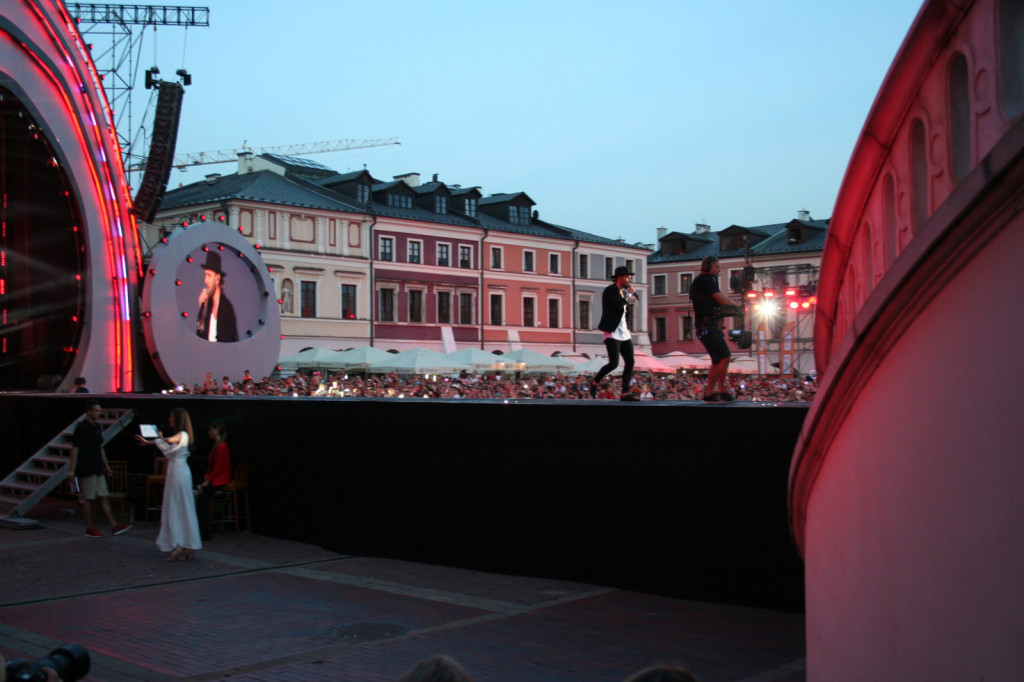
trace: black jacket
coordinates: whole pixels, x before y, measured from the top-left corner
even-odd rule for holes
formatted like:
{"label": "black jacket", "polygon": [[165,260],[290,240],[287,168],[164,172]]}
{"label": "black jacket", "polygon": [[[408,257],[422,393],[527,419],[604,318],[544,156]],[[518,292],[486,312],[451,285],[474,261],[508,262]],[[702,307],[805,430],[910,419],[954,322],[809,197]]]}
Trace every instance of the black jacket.
{"label": "black jacket", "polygon": [[600,331],[611,333],[617,328],[624,312],[627,317],[627,326],[631,327],[631,311],[628,305],[628,299],[622,296],[620,290],[614,282],[604,290],[602,297],[602,315],[598,327]]}

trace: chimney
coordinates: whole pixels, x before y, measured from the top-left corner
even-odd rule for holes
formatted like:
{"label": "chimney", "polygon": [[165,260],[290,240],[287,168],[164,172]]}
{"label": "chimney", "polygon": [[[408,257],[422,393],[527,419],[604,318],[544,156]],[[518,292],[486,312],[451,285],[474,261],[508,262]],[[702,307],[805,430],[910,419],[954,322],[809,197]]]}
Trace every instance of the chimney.
{"label": "chimney", "polygon": [[238,159],[239,163],[238,170],[238,174],[240,175],[249,173],[253,171],[253,165],[252,163],[254,154],[250,151],[246,151],[238,153]]}
{"label": "chimney", "polygon": [[812,220],[812,219],[808,210],[799,210],[798,213],[797,219],[803,221],[808,221]]}
{"label": "chimney", "polygon": [[656,231],[657,233],[657,238],[659,242],[666,236],[667,232],[667,227],[658,227]]}
{"label": "chimney", "polygon": [[416,187],[420,186],[420,174],[415,172],[394,176],[394,180],[404,182],[411,187]]}
{"label": "chimney", "polygon": [[710,227],[708,224],[700,223],[696,223],[695,228],[694,234],[700,235],[710,232]]}

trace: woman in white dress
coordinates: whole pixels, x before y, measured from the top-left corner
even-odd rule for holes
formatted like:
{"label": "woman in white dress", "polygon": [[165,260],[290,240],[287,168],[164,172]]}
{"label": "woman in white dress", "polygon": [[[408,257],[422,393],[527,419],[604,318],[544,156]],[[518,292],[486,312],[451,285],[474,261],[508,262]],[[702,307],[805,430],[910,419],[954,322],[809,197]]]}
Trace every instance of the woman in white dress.
{"label": "woman in white dress", "polygon": [[166,438],[162,436],[152,442],[168,460],[163,496],[160,530],[155,543],[161,551],[170,552],[166,561],[192,558],[194,550],[202,548],[190,468],[187,463],[194,437],[190,416],[184,408],[175,408],[170,415],[170,429],[175,432]]}

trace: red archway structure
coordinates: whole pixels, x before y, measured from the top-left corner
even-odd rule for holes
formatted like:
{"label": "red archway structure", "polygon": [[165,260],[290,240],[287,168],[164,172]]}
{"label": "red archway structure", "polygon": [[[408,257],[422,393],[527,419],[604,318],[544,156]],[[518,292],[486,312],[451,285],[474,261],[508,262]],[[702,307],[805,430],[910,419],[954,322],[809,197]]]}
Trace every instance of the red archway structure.
{"label": "red archway structure", "polygon": [[76,376],[85,376],[91,390],[128,392],[138,387],[133,336],[141,258],[136,225],[130,211],[131,201],[110,110],[99,77],[76,25],[58,0],[7,0],[0,7],[0,282],[0,390],[69,389]]}

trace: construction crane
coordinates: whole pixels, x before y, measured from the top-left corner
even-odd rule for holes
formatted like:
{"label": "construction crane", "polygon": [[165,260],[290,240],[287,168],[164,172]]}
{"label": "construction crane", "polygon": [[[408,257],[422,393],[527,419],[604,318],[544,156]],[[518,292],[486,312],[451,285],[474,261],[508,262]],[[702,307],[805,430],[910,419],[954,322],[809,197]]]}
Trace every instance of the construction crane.
{"label": "construction crane", "polygon": [[172,166],[180,170],[193,166],[231,162],[237,162],[239,155],[247,152],[256,154],[269,153],[287,156],[300,156],[312,154],[360,149],[401,144],[396,137],[380,139],[361,140],[345,139],[283,146],[252,148],[245,143],[239,148],[215,151],[174,155]]}

